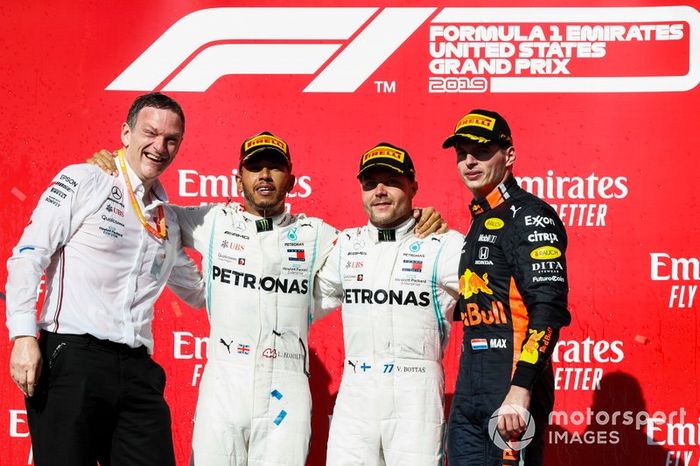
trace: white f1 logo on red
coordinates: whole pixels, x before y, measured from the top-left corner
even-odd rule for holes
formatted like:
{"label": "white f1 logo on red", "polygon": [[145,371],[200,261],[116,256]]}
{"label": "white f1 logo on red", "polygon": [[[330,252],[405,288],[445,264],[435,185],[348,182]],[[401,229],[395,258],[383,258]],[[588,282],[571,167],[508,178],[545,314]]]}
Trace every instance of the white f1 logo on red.
{"label": "white f1 logo on red", "polygon": [[163,87],[163,91],[205,91],[220,77],[231,74],[314,74],[323,68],[303,92],[353,92],[437,9],[433,8],[347,8],[215,8],[196,11],[177,21],[105,89],[151,91],[161,86],[168,77],[177,72]]}
{"label": "white f1 logo on red", "polygon": [[[342,7],[242,8],[215,8],[196,11],[178,20],[115,79],[105,90],[148,91],[152,90],[205,92],[218,78],[233,74],[271,75],[307,74],[316,76],[303,92],[354,92],[432,15],[431,27],[466,25],[541,23],[545,25],[560,24],[660,23],[665,21],[674,24],[687,23],[689,27],[678,30],[688,35],[688,71],[665,76],[653,75],[635,76],[633,72],[619,76],[553,76],[488,75],[472,77],[480,82],[479,92],[486,91],[486,84],[491,92],[659,92],[691,90],[700,82],[700,12],[684,5],[667,7],[537,8],[443,8],[436,14],[436,7],[386,8]],[[469,76],[437,76],[438,81],[468,80]]]}

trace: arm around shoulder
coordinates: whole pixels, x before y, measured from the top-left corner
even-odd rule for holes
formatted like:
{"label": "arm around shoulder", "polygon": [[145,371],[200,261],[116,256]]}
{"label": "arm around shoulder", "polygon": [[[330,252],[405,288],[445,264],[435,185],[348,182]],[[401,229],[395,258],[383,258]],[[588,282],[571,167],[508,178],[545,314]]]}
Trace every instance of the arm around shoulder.
{"label": "arm around shoulder", "polygon": [[167,286],[181,299],[186,302],[189,306],[196,309],[203,308],[206,306],[205,287],[203,276],[193,261],[180,246],[177,251],[177,258],[167,282]]}

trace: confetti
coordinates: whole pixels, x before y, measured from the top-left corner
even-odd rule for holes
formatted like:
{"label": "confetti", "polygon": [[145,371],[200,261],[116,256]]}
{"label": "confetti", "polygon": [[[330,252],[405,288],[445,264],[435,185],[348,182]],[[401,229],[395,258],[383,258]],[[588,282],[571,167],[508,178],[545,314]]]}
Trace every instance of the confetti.
{"label": "confetti", "polygon": [[27,196],[21,191],[18,188],[14,187],[11,190],[11,194],[13,195],[22,202],[24,202],[25,201]]}
{"label": "confetti", "polygon": [[647,337],[639,335],[636,335],[635,337],[635,341],[641,344],[647,344],[649,340],[648,339]]}
{"label": "confetti", "polygon": [[171,307],[176,317],[180,317],[182,316],[182,312],[178,302],[174,301],[171,303]]}
{"label": "confetti", "polygon": [[273,422],[275,424],[279,426],[284,419],[287,415],[287,413],[285,410],[281,410],[277,417],[276,418]]}

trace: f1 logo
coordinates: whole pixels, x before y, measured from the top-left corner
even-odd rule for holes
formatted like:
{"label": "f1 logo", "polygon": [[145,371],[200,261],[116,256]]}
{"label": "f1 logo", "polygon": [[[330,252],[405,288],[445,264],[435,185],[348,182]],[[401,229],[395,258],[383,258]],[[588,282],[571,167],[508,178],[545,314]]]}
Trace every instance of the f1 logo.
{"label": "f1 logo", "polygon": [[204,92],[219,78],[232,74],[314,74],[321,70],[303,92],[354,92],[437,8],[356,8],[352,7],[304,8],[246,8],[230,7],[205,9],[191,13],[176,22],[117,77],[106,89],[113,91],[150,91],[162,86],[168,77],[176,73],[163,87],[163,91],[183,91]]}
{"label": "f1 logo", "polygon": [[431,16],[431,27],[442,28],[446,25],[520,24],[524,23],[561,24],[590,24],[684,22],[688,24],[688,66],[686,74],[672,73],[667,76],[647,75],[599,76],[517,76],[468,77],[464,76],[434,77],[443,88],[450,82],[467,79],[470,84],[453,90],[484,92],[488,88],[492,93],[513,92],[662,92],[691,90],[700,82],[700,12],[689,6],[660,7],[542,8],[492,8],[445,7],[436,13],[436,7],[230,7],[203,9],[182,17],[155,41],[105,89],[111,91],[149,91],[154,90],[204,92],[222,76],[245,74],[315,75],[303,92],[349,93],[355,91]]}

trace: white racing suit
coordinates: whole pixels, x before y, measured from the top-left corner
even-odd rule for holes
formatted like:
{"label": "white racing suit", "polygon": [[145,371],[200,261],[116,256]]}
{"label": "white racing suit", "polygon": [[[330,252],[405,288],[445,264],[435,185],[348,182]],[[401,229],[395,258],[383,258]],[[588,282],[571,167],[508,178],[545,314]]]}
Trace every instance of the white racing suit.
{"label": "white racing suit", "polygon": [[305,464],[309,444],[311,399],[308,382],[307,336],[313,304],[313,278],[337,238],[337,231],[320,220],[299,215],[282,214],[272,218],[272,225],[264,225],[265,219],[246,213],[237,205],[210,205],[177,209],[184,245],[194,248],[202,254],[210,327],[207,362],[202,378],[196,410],[191,464],[198,466],[292,465],[301,466]]}
{"label": "white racing suit", "polygon": [[346,361],[331,424],[328,445],[327,465],[402,465],[437,465],[441,461],[444,424],[444,380],[441,362],[444,348],[448,338],[452,313],[458,294],[458,266],[463,237],[454,231],[420,240],[412,234],[415,220],[411,219],[394,230],[379,230],[371,225],[343,231],[326,263],[317,276],[315,295],[324,309],[331,309],[341,303]]}

